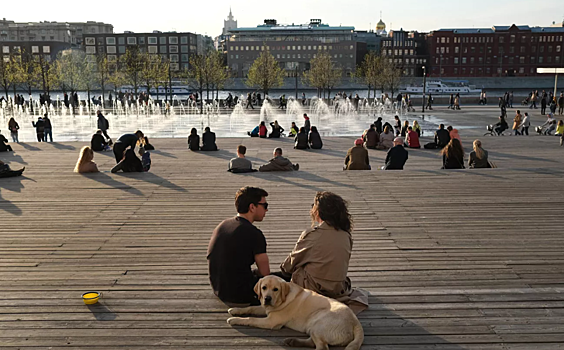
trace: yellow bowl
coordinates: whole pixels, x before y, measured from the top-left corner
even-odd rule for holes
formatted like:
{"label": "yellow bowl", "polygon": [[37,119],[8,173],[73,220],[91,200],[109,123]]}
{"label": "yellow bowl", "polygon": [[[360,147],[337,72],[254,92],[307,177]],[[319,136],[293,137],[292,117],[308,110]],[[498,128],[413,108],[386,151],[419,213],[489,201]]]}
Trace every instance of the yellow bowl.
{"label": "yellow bowl", "polygon": [[101,296],[101,293],[91,291],[93,292],[87,292],[83,294],[82,293],[82,298],[85,304],[88,305],[96,304]]}

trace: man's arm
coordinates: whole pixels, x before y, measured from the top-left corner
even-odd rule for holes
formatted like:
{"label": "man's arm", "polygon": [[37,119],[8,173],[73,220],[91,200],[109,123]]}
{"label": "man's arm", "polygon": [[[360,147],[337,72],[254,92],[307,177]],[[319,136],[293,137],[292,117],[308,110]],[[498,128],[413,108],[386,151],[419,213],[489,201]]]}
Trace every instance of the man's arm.
{"label": "man's arm", "polygon": [[258,268],[258,270],[261,276],[267,276],[270,274],[269,259],[267,253],[262,253],[254,256],[255,262]]}

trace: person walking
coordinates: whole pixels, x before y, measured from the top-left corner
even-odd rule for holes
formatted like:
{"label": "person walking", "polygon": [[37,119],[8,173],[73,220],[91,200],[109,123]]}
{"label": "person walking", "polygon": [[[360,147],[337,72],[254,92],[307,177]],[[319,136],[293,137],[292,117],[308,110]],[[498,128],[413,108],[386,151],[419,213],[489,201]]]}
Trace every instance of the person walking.
{"label": "person walking", "polygon": [[541,115],[545,115],[547,104],[547,99],[546,94],[543,94],[542,98],[541,99]]}
{"label": "person walking", "polygon": [[531,104],[529,107],[531,109],[537,109],[537,107],[536,102],[538,97],[536,92],[534,91],[533,91],[530,98]]}
{"label": "person walking", "polygon": [[529,133],[528,130],[530,126],[530,120],[528,114],[529,113],[524,113],[524,117],[522,123],[521,135],[525,135],[525,133],[528,137]]}
{"label": "person walking", "polygon": [[562,115],[564,112],[564,93],[561,92],[561,93],[558,99],[559,115]]}
{"label": "person walking", "polygon": [[105,117],[99,109],[97,112],[97,116],[98,118],[97,123],[98,129],[102,131],[102,133],[107,140],[108,140],[108,144],[111,145],[112,141],[108,134],[107,135],[107,131],[109,128],[109,121]]}
{"label": "person walking", "polygon": [[517,110],[516,114],[514,118],[513,131],[515,136],[520,135],[522,135],[519,131],[520,126],[521,128],[522,122],[522,117],[520,111],[521,110]]}
{"label": "person walking", "polygon": [[252,100],[251,93],[248,93],[247,96],[246,107],[244,108],[248,109],[250,107],[252,109],[254,109],[252,102]]}
{"label": "person walking", "polygon": [[433,108],[432,109],[433,98],[431,93],[430,92],[427,100],[427,106],[426,106],[428,110],[432,110]]}
{"label": "person walking", "polygon": [[18,135],[19,125],[15,120],[13,117],[9,119],[8,128],[10,131],[13,142],[18,143],[19,141]]}

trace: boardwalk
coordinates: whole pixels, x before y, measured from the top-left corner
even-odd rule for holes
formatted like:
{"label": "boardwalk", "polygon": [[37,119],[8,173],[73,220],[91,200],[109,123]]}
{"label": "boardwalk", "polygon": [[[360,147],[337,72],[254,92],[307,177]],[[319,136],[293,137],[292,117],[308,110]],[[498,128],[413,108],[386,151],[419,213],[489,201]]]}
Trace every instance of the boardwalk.
{"label": "boardwalk", "polygon": [[[269,193],[269,211],[264,222],[258,224],[267,237],[271,268],[276,269],[309,223],[308,211],[316,190],[332,190],[348,199],[355,222],[354,247],[349,273],[354,285],[371,291],[370,308],[359,316],[366,334],[363,349],[563,349],[564,343],[564,239],[561,219],[564,207],[563,151],[555,137],[522,137],[481,138],[499,169],[442,171],[436,151],[412,150],[405,172],[369,171],[341,172],[345,152],[353,138],[327,138],[321,152],[292,150],[288,140],[219,139],[220,152],[195,154],[186,150],[186,139],[155,139],[151,173],[141,174],[111,174],[107,172],[83,176],[71,173],[82,143],[44,144],[32,143],[15,145],[15,155],[0,154],[0,160],[26,165],[25,178],[0,179],[0,347],[19,349],[282,349],[281,339],[297,333],[286,329],[274,331],[228,326],[226,307],[213,297],[208,284],[205,254],[211,231],[223,219],[234,215],[233,193],[243,185],[263,186]],[[300,163],[300,171],[291,173],[236,175],[224,171],[238,143],[246,143],[249,157],[256,165],[268,159],[274,147],[281,144],[291,161]],[[100,305],[85,307],[79,295],[91,289],[104,292]],[[107,170],[114,164],[112,154],[95,154],[100,169]],[[461,131],[466,150],[480,130]],[[385,152],[370,150],[372,166],[382,165]]]}

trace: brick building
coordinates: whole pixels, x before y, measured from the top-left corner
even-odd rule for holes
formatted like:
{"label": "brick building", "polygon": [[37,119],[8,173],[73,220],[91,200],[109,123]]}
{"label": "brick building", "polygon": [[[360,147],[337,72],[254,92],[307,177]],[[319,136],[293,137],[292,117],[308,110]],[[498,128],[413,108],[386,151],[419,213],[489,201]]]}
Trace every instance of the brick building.
{"label": "brick building", "polygon": [[429,54],[427,49],[426,34],[415,31],[409,32],[402,30],[391,30],[387,36],[381,38],[381,53],[399,68],[402,69],[402,75],[411,77],[423,75],[423,68],[429,59]]}
{"label": "brick building", "polygon": [[537,67],[564,67],[564,27],[534,27],[510,25],[512,26],[495,26],[491,28],[471,29],[441,29],[430,33],[427,37],[430,59],[430,74],[434,77],[479,77],[512,76],[535,76]]}
{"label": "brick building", "polygon": [[302,72],[310,68],[310,62],[320,50],[332,55],[335,63],[342,68],[345,75],[354,72],[358,63],[362,60],[366,52],[366,43],[357,41],[354,32],[355,27],[334,27],[321,23],[321,20],[313,19],[309,24],[297,25],[280,25],[274,20],[265,20],[264,24],[256,27],[242,28],[235,28],[230,30],[231,36],[225,46],[228,66],[236,77],[246,77],[251,66],[266,45],[285,71],[287,76],[293,76],[298,72]]}

